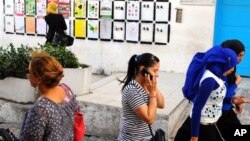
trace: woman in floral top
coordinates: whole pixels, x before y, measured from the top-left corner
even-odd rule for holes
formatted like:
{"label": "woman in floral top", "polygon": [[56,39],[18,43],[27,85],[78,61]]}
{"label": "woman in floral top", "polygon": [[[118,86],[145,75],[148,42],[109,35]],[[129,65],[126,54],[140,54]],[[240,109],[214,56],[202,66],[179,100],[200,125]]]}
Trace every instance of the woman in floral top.
{"label": "woman in floral top", "polygon": [[61,65],[54,57],[50,56],[45,53],[41,52],[33,52],[31,61],[27,72],[27,76],[29,80],[31,85],[36,88],[40,95],[38,99],[34,104],[30,110],[26,113],[24,121],[21,129],[20,136],[20,141],[72,141],[74,137],[73,133],[74,133],[73,129],[74,113],[77,109],[78,105],[74,95],[67,90],[67,86],[64,84],[58,84],[63,76],[63,69]]}

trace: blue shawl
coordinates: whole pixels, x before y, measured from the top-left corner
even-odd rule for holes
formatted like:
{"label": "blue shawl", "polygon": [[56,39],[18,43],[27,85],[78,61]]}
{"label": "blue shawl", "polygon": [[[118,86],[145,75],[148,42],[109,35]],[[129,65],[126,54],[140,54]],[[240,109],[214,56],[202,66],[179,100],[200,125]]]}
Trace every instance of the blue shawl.
{"label": "blue shawl", "polygon": [[230,49],[219,47],[221,46],[214,46],[206,52],[204,53],[199,52],[195,54],[187,70],[186,77],[184,85],[182,89],[182,91],[184,95],[188,100],[192,101],[195,97],[198,91],[199,85],[199,83],[206,69],[210,70],[221,79],[223,77],[223,73],[237,65],[237,56],[235,52]]}

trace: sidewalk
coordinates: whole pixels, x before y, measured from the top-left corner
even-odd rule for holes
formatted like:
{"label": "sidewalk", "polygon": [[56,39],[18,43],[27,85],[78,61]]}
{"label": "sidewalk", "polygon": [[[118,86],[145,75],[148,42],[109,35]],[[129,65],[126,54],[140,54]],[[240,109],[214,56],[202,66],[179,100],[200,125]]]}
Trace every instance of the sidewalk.
{"label": "sidewalk", "polygon": [[[164,96],[165,100],[165,108],[157,111],[159,115],[163,115],[166,120],[164,128],[168,128],[165,130],[168,134],[167,137],[168,141],[172,141],[178,129],[181,125],[186,117],[188,116],[191,109],[187,102],[183,97],[181,90],[184,83],[185,74],[181,73],[165,72],[161,72],[158,81],[159,87]],[[79,101],[94,103],[98,105],[106,105],[110,108],[115,107],[119,109],[121,108],[121,90],[122,84],[120,85],[116,78],[122,79],[125,77],[126,73],[121,73],[110,76],[106,76],[106,77],[95,75],[92,76],[93,81],[91,91],[91,93],[83,96],[78,97]],[[245,95],[250,99],[250,78],[242,78],[242,82],[236,91],[240,94]],[[245,105],[243,113],[238,116],[243,124],[250,124],[250,105]],[[117,130],[115,134],[118,134],[120,128],[116,128]],[[115,123],[116,120],[110,121]],[[120,115],[115,115],[118,116]]]}
{"label": "sidewalk", "polygon": [[[81,107],[84,113],[86,126],[87,126],[87,135],[84,141],[113,141],[117,138],[119,131],[120,116],[121,104],[121,86],[117,80],[117,78],[122,79],[125,77],[126,73],[120,73],[109,76],[94,74],[93,73],[92,78],[91,93],[84,95],[76,97],[80,101]],[[158,115],[157,119],[167,134],[168,141],[172,141],[174,137],[176,132],[188,114],[189,114],[190,108],[187,101],[183,97],[181,90],[185,78],[185,74],[180,73],[166,72],[161,72],[158,81],[159,87],[165,99],[165,108],[157,111]],[[245,95],[250,99],[250,78],[243,78],[241,83],[237,90],[237,93]],[[238,116],[243,124],[250,124],[250,104],[245,104],[243,113]],[[0,126],[6,128],[11,128],[18,136],[19,132],[20,125],[10,124],[6,124],[0,123]],[[15,104],[17,108],[19,104]]]}
{"label": "sidewalk", "polygon": [[[90,135],[97,134],[94,132],[98,132],[93,128],[98,127],[101,131],[103,128],[103,132],[98,134],[102,134],[102,136],[112,136],[113,138],[118,135],[119,131],[119,126],[117,125],[119,121],[121,104],[121,90],[122,84],[120,85],[116,78],[122,79],[126,76],[125,72],[105,77],[98,75],[93,74],[92,78],[92,82],[91,93],[82,96],[78,96],[77,99],[82,102],[82,109],[84,109],[85,117],[87,118],[86,121],[95,121],[95,125],[87,125],[89,130],[88,129]],[[179,123],[180,116],[183,116],[183,111],[187,105],[187,101],[184,101],[181,90],[182,86],[184,82],[185,75],[181,73],[164,72],[160,72],[160,75],[158,80],[158,84],[161,91],[164,96],[165,100],[165,109],[158,109],[158,118],[162,125],[161,127],[166,131],[168,139],[174,136],[176,124]],[[112,118],[112,116],[118,116],[118,120],[117,118],[112,121],[115,126],[113,130],[116,130],[115,133],[111,133],[111,131],[104,130],[109,126],[104,124],[109,124],[109,119],[101,118],[104,116]],[[93,114],[93,108],[96,105],[102,105],[102,107],[96,107],[95,111],[106,111],[106,113],[99,113],[100,118],[96,119],[97,114]],[[119,113],[114,115],[114,112],[109,112],[113,110]],[[104,106],[106,106],[109,108],[102,109]],[[93,107],[90,110],[89,107]],[[106,123],[100,123],[104,121]],[[106,131],[108,133],[102,133]],[[186,115],[184,113],[184,118]]]}

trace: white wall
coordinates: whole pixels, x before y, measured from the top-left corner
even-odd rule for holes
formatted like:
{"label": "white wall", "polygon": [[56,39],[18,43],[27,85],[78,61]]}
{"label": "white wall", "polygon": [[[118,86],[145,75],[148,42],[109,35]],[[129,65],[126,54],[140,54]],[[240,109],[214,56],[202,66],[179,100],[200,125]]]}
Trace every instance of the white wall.
{"label": "white wall", "polygon": [[[213,40],[214,18],[215,6],[182,5],[178,2],[180,1],[170,0],[172,3],[171,20],[170,25],[171,23],[170,43],[166,45],[149,45],[129,43],[110,42],[85,40],[75,39],[74,46],[70,48],[77,56],[79,58],[80,62],[92,65],[93,72],[99,72],[103,71],[107,74],[123,71],[124,73],[127,69],[127,64],[129,59],[131,55],[139,53],[148,52],[152,53],[159,57],[161,62],[161,66],[160,70],[164,71],[185,72],[191,58],[195,52],[200,51],[204,51],[211,47]],[[26,44],[31,46],[35,46],[39,43],[45,43],[45,37],[30,36],[22,35],[13,35],[4,33],[4,23],[3,10],[0,10],[0,40],[1,38],[0,46],[5,46],[10,43],[14,43],[14,45]],[[182,23],[175,23],[176,12],[176,8],[183,8]],[[0,4],[0,9],[3,9],[3,3]]]}

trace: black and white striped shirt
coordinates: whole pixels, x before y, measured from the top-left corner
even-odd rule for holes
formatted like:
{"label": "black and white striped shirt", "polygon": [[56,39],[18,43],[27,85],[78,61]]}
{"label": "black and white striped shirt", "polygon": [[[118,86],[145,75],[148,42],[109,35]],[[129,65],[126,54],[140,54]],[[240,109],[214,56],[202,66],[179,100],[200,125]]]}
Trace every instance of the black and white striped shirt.
{"label": "black and white striped shirt", "polygon": [[[135,80],[131,80],[125,88],[123,89],[122,94],[122,105],[121,124],[121,128],[118,139],[120,141],[143,141],[150,140],[152,137],[149,128],[148,124],[141,119],[135,114],[134,110],[135,110],[144,104],[148,104],[149,100],[147,92],[141,87],[139,83],[138,84]],[[153,130],[154,130],[154,125],[155,124],[151,125]]]}

